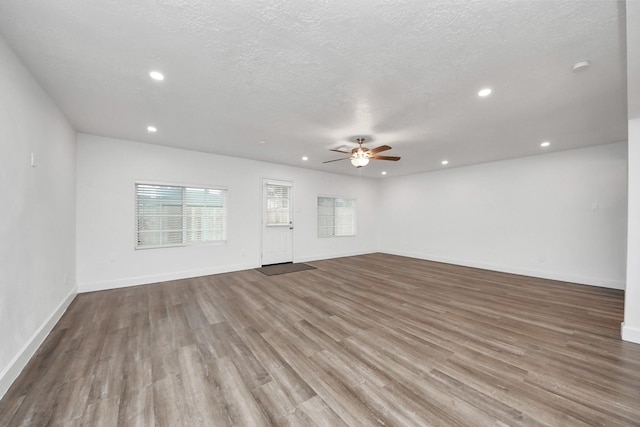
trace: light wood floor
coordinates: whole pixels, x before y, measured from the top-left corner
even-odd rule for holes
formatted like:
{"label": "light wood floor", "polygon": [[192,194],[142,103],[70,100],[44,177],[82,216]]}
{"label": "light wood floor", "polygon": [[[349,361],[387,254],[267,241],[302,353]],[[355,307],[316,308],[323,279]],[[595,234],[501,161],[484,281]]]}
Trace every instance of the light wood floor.
{"label": "light wood floor", "polygon": [[0,426],[81,425],[85,426],[148,425],[171,426],[212,425],[376,426],[470,425],[640,425],[640,345],[623,342],[619,339],[623,310],[622,291],[541,280],[380,254],[312,262],[316,269],[267,278],[255,270],[79,295],[47,340],[0,403]]}

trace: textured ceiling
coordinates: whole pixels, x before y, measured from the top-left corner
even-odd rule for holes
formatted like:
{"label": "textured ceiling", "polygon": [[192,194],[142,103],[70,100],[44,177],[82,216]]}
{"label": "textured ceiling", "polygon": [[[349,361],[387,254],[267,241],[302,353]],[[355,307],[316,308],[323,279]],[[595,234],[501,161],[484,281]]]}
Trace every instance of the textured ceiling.
{"label": "textured ceiling", "polygon": [[[452,167],[541,153],[541,141],[551,140],[550,151],[621,141],[627,139],[624,1],[493,1],[357,0],[353,1],[199,0],[1,0],[0,5],[0,32],[80,132],[375,178],[385,169],[392,176],[442,169],[441,160],[448,159]],[[403,156],[399,162],[376,161],[359,170],[346,161],[323,164],[325,160],[339,158],[327,149],[350,144],[361,134],[370,138],[370,148],[385,143],[394,148],[384,154]],[[592,64],[586,72],[572,73],[572,64],[588,58]],[[167,76],[163,82],[152,81],[147,74],[155,68]],[[479,98],[476,92],[485,86],[494,89],[491,97]],[[157,134],[147,134],[146,127],[151,124],[158,128]]]}

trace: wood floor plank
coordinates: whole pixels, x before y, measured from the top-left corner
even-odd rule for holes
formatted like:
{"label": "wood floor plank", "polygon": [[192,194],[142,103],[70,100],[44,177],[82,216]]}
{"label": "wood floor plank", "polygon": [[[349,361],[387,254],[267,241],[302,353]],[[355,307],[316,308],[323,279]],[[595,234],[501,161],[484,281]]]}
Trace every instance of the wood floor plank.
{"label": "wood floor plank", "polygon": [[82,421],[82,425],[89,425],[99,427],[106,427],[113,426],[118,424],[119,408],[119,404],[117,396],[112,398],[92,400],[88,405],[85,415]]}
{"label": "wood floor plank", "polygon": [[240,373],[232,361],[227,358],[224,358],[213,361],[216,367],[215,374],[217,378],[220,378],[220,383],[228,411],[228,415],[232,425],[253,426],[265,426],[269,425],[268,418],[258,402],[253,395],[251,390],[244,382]]}
{"label": "wood floor plank", "polygon": [[329,405],[339,417],[349,425],[380,425],[381,423],[375,413],[370,410],[362,400],[360,396],[354,392],[350,382],[343,378],[338,377],[336,373],[319,370],[312,376],[306,376],[305,378],[309,384],[323,401]]}
{"label": "wood floor plank", "polygon": [[77,378],[61,385],[56,396],[56,401],[51,418],[57,420],[64,422],[69,422],[73,420],[80,420],[84,416],[90,397],[90,393],[91,385],[83,378]]}
{"label": "wood floor plank", "polygon": [[154,381],[152,386],[153,390],[153,396],[154,420],[159,425],[175,426],[190,425],[197,425],[197,419],[187,401],[185,396],[185,392],[179,375],[169,375],[160,380]]}
{"label": "wood floor plank", "polygon": [[299,406],[294,415],[296,421],[291,424],[295,425],[297,424],[306,425],[312,425],[320,427],[339,427],[347,425],[320,397],[316,396],[299,405]]}
{"label": "wood floor plank", "polygon": [[207,364],[203,360],[197,345],[182,347],[178,352],[178,359],[181,369],[181,373],[180,377],[184,393],[185,400],[192,413],[195,425],[228,425],[228,420],[225,412],[225,408],[220,404],[219,394],[215,394],[219,385],[214,382],[213,388],[210,379],[211,373]]}
{"label": "wood floor plank", "polygon": [[[3,399],[0,403],[0,426],[6,426],[10,425],[15,415],[18,410],[22,405],[23,400],[25,399],[25,395],[20,395],[12,399]],[[14,424],[18,422],[18,419]]]}
{"label": "wood floor plank", "polygon": [[254,390],[254,396],[256,400],[263,409],[269,425],[286,425],[290,415],[296,411],[296,404],[280,385],[273,381],[261,386]]}
{"label": "wood floor plank", "polygon": [[251,270],[78,295],[31,361],[0,402],[0,426],[150,426],[154,425],[249,426],[497,425],[520,426],[640,425],[640,345],[620,341],[619,334],[624,308],[624,292],[381,254],[313,261],[314,270],[269,277]]}
{"label": "wood floor plank", "polygon": [[119,402],[118,417],[118,425],[137,427],[152,427],[157,425],[155,418],[154,410],[153,387],[150,385],[145,387],[128,391]]}

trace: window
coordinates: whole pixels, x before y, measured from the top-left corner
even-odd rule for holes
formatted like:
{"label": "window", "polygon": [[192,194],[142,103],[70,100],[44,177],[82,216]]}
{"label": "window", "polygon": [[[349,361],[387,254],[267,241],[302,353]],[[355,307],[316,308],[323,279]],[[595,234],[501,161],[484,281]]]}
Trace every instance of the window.
{"label": "window", "polygon": [[266,192],[267,203],[266,216],[267,214],[266,222],[267,226],[280,225],[289,225],[291,220],[290,216],[291,214],[290,206],[291,186],[289,185],[280,185],[268,183],[266,186]]}
{"label": "window", "polygon": [[188,245],[209,242],[217,242],[226,241],[227,223],[226,215],[227,199],[227,190],[218,188],[199,188],[163,185],[143,184],[136,184],[136,248]]}
{"label": "window", "polygon": [[356,203],[355,199],[318,196],[318,237],[351,236],[355,236],[355,207]]}

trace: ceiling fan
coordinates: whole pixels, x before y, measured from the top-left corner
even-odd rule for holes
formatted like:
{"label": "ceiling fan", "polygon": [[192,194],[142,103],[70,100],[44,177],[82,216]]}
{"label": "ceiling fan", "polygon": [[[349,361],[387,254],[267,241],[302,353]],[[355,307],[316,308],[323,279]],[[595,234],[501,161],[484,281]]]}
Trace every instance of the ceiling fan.
{"label": "ceiling fan", "polygon": [[350,152],[338,149],[329,149],[332,151],[350,155],[351,156],[322,162],[327,163],[350,159],[352,164],[356,167],[360,168],[367,165],[370,160],[386,160],[395,161],[400,160],[400,157],[394,156],[381,156],[376,154],[393,148],[387,145],[384,145],[371,149],[362,146],[365,141],[365,138],[359,136],[356,140],[360,147],[353,148]]}

